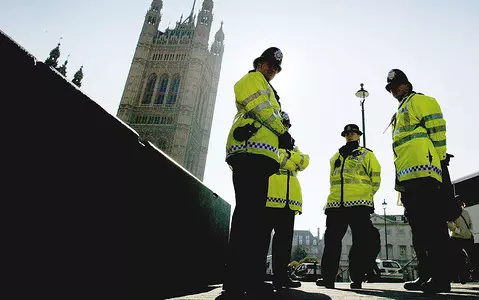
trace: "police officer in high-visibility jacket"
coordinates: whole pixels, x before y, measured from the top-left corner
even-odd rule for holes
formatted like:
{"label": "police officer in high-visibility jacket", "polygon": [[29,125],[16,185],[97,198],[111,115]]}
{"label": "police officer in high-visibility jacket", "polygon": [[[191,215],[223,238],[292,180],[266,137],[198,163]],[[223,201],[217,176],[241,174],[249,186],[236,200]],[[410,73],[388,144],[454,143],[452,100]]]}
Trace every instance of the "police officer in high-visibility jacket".
{"label": "police officer in high-visibility jacket", "polygon": [[362,133],[356,124],[347,124],[341,134],[347,141],[330,160],[330,193],[327,200],[325,212],[326,216],[325,246],[321,262],[321,267],[323,279],[318,281],[316,285],[323,285],[327,288],[334,288],[334,283],[338,270],[342,244],[342,239],[349,225],[351,227],[353,244],[351,250],[351,258],[349,268],[352,282],[351,289],[360,289],[364,280],[369,267],[368,238],[371,226],[370,215],[374,210],[373,196],[379,188],[381,167],[372,151],[359,145],[359,140]]}
{"label": "police officer in high-visibility jacket", "polygon": [[398,69],[393,69],[388,73],[386,89],[399,103],[398,109],[392,120],[392,132],[394,160],[396,172],[396,188],[401,194],[401,201],[405,208],[405,213],[411,227],[413,238],[413,244],[418,260],[419,276],[417,280],[405,283],[404,288],[410,290],[422,290],[429,293],[446,292],[450,291],[450,282],[448,278],[448,272],[444,270],[444,259],[447,255],[448,232],[444,215],[440,187],[447,169],[448,157],[446,150],[446,124],[440,107],[437,101],[433,98],[413,91],[413,87],[404,73]]}
{"label": "police officer in high-visibility jacket", "polygon": [[[280,107],[270,82],[281,69],[283,55],[280,49],[272,47],[264,51],[261,56],[255,59],[253,63],[254,69],[244,76],[234,85],[237,113],[234,119],[233,125],[229,133],[226,148],[226,161],[232,169],[236,201],[232,219],[229,243],[229,250],[223,287],[225,293],[237,295],[261,293],[265,289],[264,278],[264,271],[266,263],[262,248],[264,236],[263,226],[269,177],[279,170],[279,147],[286,149],[293,149],[294,141],[283,124],[280,114]],[[265,288],[272,290],[271,286]]]}
{"label": "police officer in high-visibility jacket", "polygon": [[[265,246],[265,253],[268,250],[271,233],[274,230],[272,245],[273,285],[277,289],[301,287],[301,283],[290,279],[288,273],[288,265],[290,261],[293,236],[295,214],[302,214],[302,198],[301,187],[297,177],[298,172],[304,170],[309,164],[309,155],[301,153],[296,145],[293,150],[279,149],[280,155],[280,167],[279,171],[272,175],[269,179],[268,197],[266,203],[265,233],[267,242]],[[287,113],[282,111],[283,122],[289,130],[291,126],[290,119]]]}

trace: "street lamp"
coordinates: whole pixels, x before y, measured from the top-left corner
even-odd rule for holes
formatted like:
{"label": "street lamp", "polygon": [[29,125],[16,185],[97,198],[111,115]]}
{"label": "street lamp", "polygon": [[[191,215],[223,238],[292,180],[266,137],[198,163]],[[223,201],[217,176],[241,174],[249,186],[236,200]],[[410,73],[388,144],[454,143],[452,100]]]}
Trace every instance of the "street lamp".
{"label": "street lamp", "polygon": [[386,260],[388,260],[388,251],[387,234],[387,229],[386,214],[386,210],[387,204],[384,198],[384,203],[383,201],[382,205],[384,212],[384,218],[385,236],[385,242],[386,256]]}
{"label": "street lamp", "polygon": [[361,89],[359,90],[355,93],[356,97],[361,98],[360,103],[362,111],[362,120],[363,138],[362,136],[363,142],[363,147],[366,147],[366,143],[365,124],[364,105],[365,100],[369,95],[368,91],[366,91],[363,87],[364,84],[362,82],[360,85]]}

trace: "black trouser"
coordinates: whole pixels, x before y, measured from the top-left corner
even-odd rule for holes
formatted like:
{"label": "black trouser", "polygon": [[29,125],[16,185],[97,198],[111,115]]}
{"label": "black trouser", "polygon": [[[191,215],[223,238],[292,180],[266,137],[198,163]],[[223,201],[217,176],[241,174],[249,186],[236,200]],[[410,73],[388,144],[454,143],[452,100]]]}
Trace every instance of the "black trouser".
{"label": "black trouser", "polygon": [[279,164],[272,159],[262,155],[240,154],[232,158],[229,162],[233,168],[233,184],[235,189],[236,203],[233,214],[232,219],[229,241],[229,252],[227,264],[226,275],[224,282],[224,289],[243,289],[241,290],[253,289],[259,286],[263,283],[266,263],[266,258],[263,252],[264,238],[264,228],[266,204],[268,189],[269,177],[278,170]]}
{"label": "black trouser", "polygon": [[462,254],[462,250],[465,250],[470,260],[472,266],[472,251],[474,244],[474,238],[466,239],[451,237],[450,241],[451,249],[452,253],[453,253],[452,257],[452,261],[451,265],[452,273],[450,278],[453,280],[458,278],[462,278],[468,280],[469,276],[469,266],[465,265],[464,257]]}
{"label": "black trouser", "polygon": [[401,193],[401,200],[405,208],[405,213],[411,228],[413,245],[418,261],[418,267],[419,277],[424,280],[431,278],[440,281],[449,281],[448,276],[449,267],[445,265],[445,260],[448,256],[449,235],[446,221],[444,217],[444,211],[443,198],[440,191],[440,183],[436,180],[432,178],[420,178],[406,181],[401,183],[405,188],[406,191]]}
{"label": "black trouser", "polygon": [[342,240],[347,230],[348,224],[351,227],[353,244],[351,250],[351,258],[349,268],[352,282],[360,282],[364,281],[365,275],[369,266],[368,239],[366,238],[370,232],[370,212],[371,208],[360,206],[355,207],[343,208],[332,208],[327,210],[326,230],[325,235],[325,247],[321,262],[321,270],[323,279],[327,283],[331,283],[335,281],[339,266],[342,246]]}
{"label": "black trouser", "polygon": [[264,247],[264,256],[266,256],[268,250],[272,229],[274,232],[272,243],[272,262],[274,278],[274,282],[283,283],[288,280],[288,275],[287,268],[290,261],[294,228],[295,211],[290,210],[289,205],[286,205],[285,208],[266,208],[265,236],[263,240],[268,241]]}
{"label": "black trouser", "polygon": [[350,251],[349,255],[349,259],[350,265],[352,260],[357,259],[367,259],[368,263],[366,271],[366,278],[368,282],[372,282],[378,280],[380,276],[380,271],[376,263],[376,260],[381,248],[380,241],[380,234],[377,228],[375,228],[370,219],[370,227],[368,236],[363,238],[367,238],[368,247],[367,250],[368,252],[366,257],[361,257],[354,254],[353,247]]}

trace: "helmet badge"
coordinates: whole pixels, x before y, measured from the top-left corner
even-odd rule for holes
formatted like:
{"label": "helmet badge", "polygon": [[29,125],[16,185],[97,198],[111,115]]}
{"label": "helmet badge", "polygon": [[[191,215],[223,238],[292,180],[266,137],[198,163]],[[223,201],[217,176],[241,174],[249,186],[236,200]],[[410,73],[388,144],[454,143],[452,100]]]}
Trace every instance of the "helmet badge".
{"label": "helmet badge", "polygon": [[395,78],[396,74],[394,70],[391,70],[388,74],[388,78],[389,80],[393,80]]}
{"label": "helmet badge", "polygon": [[276,60],[281,61],[283,57],[283,55],[281,51],[282,50],[277,49],[279,50],[277,50],[274,52],[274,56]]}

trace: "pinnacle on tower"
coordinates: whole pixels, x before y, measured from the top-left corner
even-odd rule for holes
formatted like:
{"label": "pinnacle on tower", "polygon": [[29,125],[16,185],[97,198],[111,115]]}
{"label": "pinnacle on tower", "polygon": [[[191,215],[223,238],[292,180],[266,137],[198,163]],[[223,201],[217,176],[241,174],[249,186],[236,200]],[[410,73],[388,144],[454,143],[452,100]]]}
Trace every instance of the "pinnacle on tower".
{"label": "pinnacle on tower", "polygon": [[64,76],[66,76],[66,66],[68,62],[69,54],[67,58],[64,62],[63,65],[57,68],[56,68],[58,72],[62,74]]}
{"label": "pinnacle on tower", "polygon": [[56,47],[52,50],[51,51],[49,56],[45,61],[44,63],[48,66],[50,66],[56,68],[56,67],[58,63],[58,59],[60,55],[60,51],[59,46],[60,48],[60,43],[58,43]]}
{"label": "pinnacle on tower", "polygon": [[83,73],[82,70],[83,66],[81,66],[81,67],[74,75],[74,80],[73,78],[72,83],[78,86],[79,87],[81,87],[81,81],[83,77]]}
{"label": "pinnacle on tower", "polygon": [[223,26],[224,22],[222,21],[221,20],[221,25],[220,29],[216,32],[215,37],[215,41],[221,43],[224,41],[225,35],[223,31]]}

